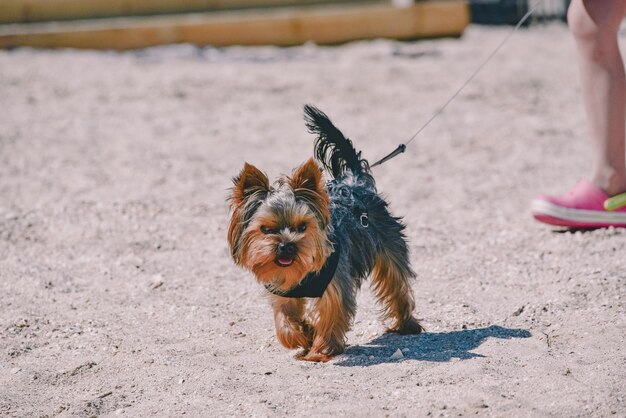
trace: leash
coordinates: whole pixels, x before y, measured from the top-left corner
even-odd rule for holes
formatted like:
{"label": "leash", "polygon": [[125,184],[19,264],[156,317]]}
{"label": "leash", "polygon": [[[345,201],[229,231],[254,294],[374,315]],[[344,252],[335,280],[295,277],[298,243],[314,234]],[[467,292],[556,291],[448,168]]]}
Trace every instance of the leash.
{"label": "leash", "polygon": [[509,39],[524,23],[545,0],[539,0],[519,21],[516,25],[500,43],[477,68],[443,105],[423,124],[405,144],[401,144],[393,151],[370,166],[373,167],[380,165],[400,154],[405,152],[408,145],[436,118],[442,113],[445,109],[462,91],[475,77],[483,68],[496,54]]}

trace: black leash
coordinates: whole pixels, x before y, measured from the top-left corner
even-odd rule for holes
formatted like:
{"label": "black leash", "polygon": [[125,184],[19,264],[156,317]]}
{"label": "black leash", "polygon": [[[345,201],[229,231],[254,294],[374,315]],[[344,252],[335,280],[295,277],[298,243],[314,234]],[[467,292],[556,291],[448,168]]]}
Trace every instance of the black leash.
{"label": "black leash", "polygon": [[400,154],[405,152],[407,147],[435,118],[441,114],[444,110],[461,92],[493,57],[508,40],[522,25],[532,14],[545,0],[540,0],[525,14],[511,31],[482,63],[478,67],[464,83],[456,91],[430,118],[422,127],[418,129],[412,137],[408,140],[406,144],[401,144],[393,151],[369,167],[374,167],[380,165]]}

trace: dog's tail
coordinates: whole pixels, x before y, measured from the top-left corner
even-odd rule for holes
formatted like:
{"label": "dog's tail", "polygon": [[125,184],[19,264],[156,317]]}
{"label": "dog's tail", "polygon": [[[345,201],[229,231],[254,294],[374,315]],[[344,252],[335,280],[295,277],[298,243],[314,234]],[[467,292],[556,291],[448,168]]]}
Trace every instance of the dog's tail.
{"label": "dog's tail", "polygon": [[306,125],[310,133],[317,135],[314,146],[314,150],[315,156],[328,171],[336,178],[344,174],[346,170],[350,170],[355,176],[363,176],[371,178],[369,164],[366,160],[361,158],[361,152],[355,149],[350,139],[346,138],[339,129],[336,128],[330,120],[327,115],[312,105],[306,104],[304,108]]}

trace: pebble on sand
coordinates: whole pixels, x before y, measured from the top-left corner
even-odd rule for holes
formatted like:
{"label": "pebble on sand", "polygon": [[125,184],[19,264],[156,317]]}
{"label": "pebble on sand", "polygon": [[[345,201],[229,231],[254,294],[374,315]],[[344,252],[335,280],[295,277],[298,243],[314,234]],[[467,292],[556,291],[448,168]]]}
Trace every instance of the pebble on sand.
{"label": "pebble on sand", "polygon": [[393,359],[400,359],[404,358],[404,356],[401,350],[399,349],[397,349],[391,356],[390,358]]}

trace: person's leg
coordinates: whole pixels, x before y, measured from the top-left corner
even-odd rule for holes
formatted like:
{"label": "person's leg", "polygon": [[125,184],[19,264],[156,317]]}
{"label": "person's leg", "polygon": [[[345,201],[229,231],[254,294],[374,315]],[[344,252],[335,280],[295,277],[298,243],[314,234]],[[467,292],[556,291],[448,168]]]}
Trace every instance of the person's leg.
{"label": "person's leg", "polygon": [[592,145],[593,161],[591,181],[610,195],[614,195],[626,191],[625,134],[626,102],[626,78],[617,39],[617,31],[626,11],[626,0],[573,0],[568,11],[568,22],[577,44],[583,97]]}
{"label": "person's leg", "polygon": [[626,0],[572,0],[568,12],[568,22],[577,44],[583,97],[592,147],[592,174],[590,180],[582,180],[570,191],[560,196],[540,195],[532,201],[532,214],[538,221],[554,225],[578,228],[615,227],[626,227],[626,206],[611,206],[611,210],[606,210],[608,198],[626,191],[625,135],[626,101],[626,78],[617,36],[620,24],[626,12]]}

